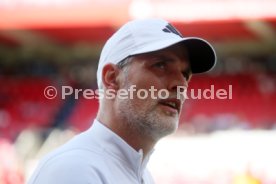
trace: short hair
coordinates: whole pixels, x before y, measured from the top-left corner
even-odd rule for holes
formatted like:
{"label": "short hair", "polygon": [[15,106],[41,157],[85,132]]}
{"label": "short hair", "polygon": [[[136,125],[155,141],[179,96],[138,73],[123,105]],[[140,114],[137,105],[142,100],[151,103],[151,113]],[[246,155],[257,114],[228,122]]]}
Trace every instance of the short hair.
{"label": "short hair", "polygon": [[128,57],[126,58],[115,65],[119,67],[117,68],[124,69],[122,68],[126,68],[127,65],[131,62],[132,58],[133,57]]}
{"label": "short hair", "polygon": [[[132,61],[132,57],[130,57],[132,56],[128,57],[117,63],[116,66],[120,69],[127,69],[129,67],[127,67],[130,62]],[[98,87],[100,88],[98,89],[103,89],[103,83],[101,82]],[[128,70],[124,70],[126,71]]]}

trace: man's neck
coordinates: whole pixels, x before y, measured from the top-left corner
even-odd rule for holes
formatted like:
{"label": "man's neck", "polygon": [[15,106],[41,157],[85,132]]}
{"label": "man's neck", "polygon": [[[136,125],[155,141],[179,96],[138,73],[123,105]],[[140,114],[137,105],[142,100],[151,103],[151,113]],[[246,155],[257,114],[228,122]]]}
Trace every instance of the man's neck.
{"label": "man's neck", "polygon": [[138,131],[135,131],[135,130],[125,126],[125,124],[123,124],[121,120],[113,121],[117,118],[109,119],[110,116],[105,115],[105,116],[98,115],[97,118],[99,121],[100,122],[104,124],[104,125],[115,133],[119,136],[128,144],[134,149],[138,152],[141,148],[143,151],[143,158],[153,149],[157,141],[150,137],[151,136],[144,135],[140,135]]}

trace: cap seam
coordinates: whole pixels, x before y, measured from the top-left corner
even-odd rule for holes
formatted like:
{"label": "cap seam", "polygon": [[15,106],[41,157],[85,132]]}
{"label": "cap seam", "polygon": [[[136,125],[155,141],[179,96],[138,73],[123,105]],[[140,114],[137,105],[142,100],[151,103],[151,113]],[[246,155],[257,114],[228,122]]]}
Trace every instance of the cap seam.
{"label": "cap seam", "polygon": [[136,27],[135,23],[134,25],[128,27],[129,30],[131,35],[131,39],[133,40],[135,48],[134,50],[135,50],[134,52],[132,51],[132,53],[128,53],[130,54],[126,57],[128,57],[134,53],[137,50],[137,43],[136,39],[135,39],[133,34],[133,30],[132,26],[136,28]]}

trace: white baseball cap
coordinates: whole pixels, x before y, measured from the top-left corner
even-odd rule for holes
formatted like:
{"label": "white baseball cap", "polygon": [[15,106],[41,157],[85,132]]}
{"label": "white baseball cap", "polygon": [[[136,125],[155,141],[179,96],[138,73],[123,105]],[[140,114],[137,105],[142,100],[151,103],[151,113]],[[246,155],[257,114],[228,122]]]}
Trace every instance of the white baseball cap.
{"label": "white baseball cap", "polygon": [[185,45],[185,49],[187,50],[191,66],[192,73],[202,73],[208,71],[213,68],[216,62],[216,55],[214,50],[212,46],[205,40],[200,38],[194,37],[184,37],[168,22],[164,20],[160,19],[144,19],[140,20],[134,20],[129,22],[124,25],[116,32],[111,36],[104,46],[102,50],[98,66],[97,75],[98,88],[102,82],[102,70],[105,65],[109,63],[116,64],[130,56],[160,50],[171,46],[181,42]]}

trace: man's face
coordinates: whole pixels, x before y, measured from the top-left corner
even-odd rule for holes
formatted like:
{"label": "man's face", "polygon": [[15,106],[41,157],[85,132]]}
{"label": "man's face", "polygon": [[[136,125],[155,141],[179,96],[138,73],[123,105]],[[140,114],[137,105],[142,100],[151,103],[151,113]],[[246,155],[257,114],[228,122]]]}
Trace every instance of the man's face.
{"label": "man's face", "polygon": [[[134,84],[136,91],[134,92],[133,99],[118,99],[117,103],[120,116],[124,118],[124,123],[137,131],[142,135],[150,136],[155,139],[158,139],[175,131],[178,127],[179,117],[183,104],[184,98],[177,98],[177,88],[181,87],[182,89],[187,87],[191,74],[189,62],[182,46],[178,44],[169,48],[154,52],[145,54],[141,54],[133,57],[126,70],[121,72],[122,78],[122,84],[121,89],[128,89]],[[138,94],[137,91],[142,89],[149,91],[148,96],[145,100],[138,97],[144,96],[143,93]],[[165,92],[157,94],[161,90],[167,90],[169,97],[165,99],[161,98],[165,96]],[[154,92],[150,93],[151,88],[155,90]]]}

